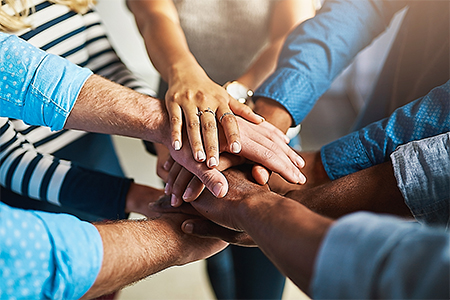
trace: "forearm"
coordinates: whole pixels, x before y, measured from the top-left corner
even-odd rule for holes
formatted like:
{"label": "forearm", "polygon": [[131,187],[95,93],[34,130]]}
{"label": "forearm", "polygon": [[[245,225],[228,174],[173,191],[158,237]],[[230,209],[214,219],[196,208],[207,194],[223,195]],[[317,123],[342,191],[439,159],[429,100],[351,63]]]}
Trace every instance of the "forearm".
{"label": "forearm", "polygon": [[96,227],[101,236],[103,244],[103,260],[101,269],[93,285],[83,297],[82,299],[90,299],[116,291],[126,286],[157,272],[174,265],[177,258],[172,255],[172,248],[175,241],[172,233],[167,230],[166,224],[157,220],[153,221],[124,221],[115,223],[103,224],[97,224]]}
{"label": "forearm", "polygon": [[164,105],[160,100],[144,95],[135,92],[127,88],[120,86],[93,74],[86,82],[82,88],[75,104],[65,124],[64,128],[111,134],[123,135],[166,144],[168,143],[169,129],[166,125],[168,122],[167,114]]}
{"label": "forearm", "polygon": [[248,233],[256,243],[278,268],[281,272],[287,276],[303,291],[307,292],[312,275],[315,259],[322,240],[333,221],[318,215],[310,211],[297,202],[269,192],[263,196],[259,195],[241,203],[240,208],[243,208],[236,212],[238,226]]}
{"label": "forearm", "polygon": [[349,175],[323,184],[309,189],[293,190],[285,195],[301,203],[313,211],[332,218],[337,218],[349,213],[362,210],[383,213],[388,213],[404,217],[411,217],[411,213],[408,207],[405,203],[404,199],[397,186],[397,182],[395,178],[391,163],[387,162]]}
{"label": "forearm", "polygon": [[194,68],[199,72],[201,69],[190,51],[186,41],[185,35],[180,26],[176,9],[171,1],[164,0],[152,1],[127,1],[127,5],[134,15],[136,22],[141,34],[144,39],[148,55],[156,69],[165,81],[169,82],[171,77],[176,70],[183,68]]}

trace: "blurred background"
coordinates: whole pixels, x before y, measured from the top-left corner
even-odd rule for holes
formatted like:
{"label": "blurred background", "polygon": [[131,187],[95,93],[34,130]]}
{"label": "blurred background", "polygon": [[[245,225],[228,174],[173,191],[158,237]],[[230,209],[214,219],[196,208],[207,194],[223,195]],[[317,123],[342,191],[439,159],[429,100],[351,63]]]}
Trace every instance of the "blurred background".
{"label": "blurred background", "polygon": [[[317,103],[313,110],[303,122],[300,137],[303,150],[317,150],[325,144],[348,133],[351,128],[357,114],[361,109],[367,96],[372,89],[373,82],[380,70],[402,18],[404,14],[399,14],[392,23],[388,31],[377,39],[374,43],[362,52],[351,65],[336,79],[331,88]],[[119,299],[126,300],[151,299],[215,299],[208,280],[205,263],[201,261],[181,267],[174,267],[159,273],[123,290],[120,294]],[[147,56],[144,44],[135,24],[133,16],[126,7],[125,0],[98,0],[97,10],[101,15],[108,31],[111,42],[126,65],[136,74],[146,81],[156,90],[158,86],[159,77]],[[120,137],[114,137],[114,142],[122,165],[127,176],[134,178],[137,183],[145,184],[158,188],[163,188],[163,184],[156,174],[156,158],[146,152],[141,141],[135,139]],[[283,299],[308,299],[305,295],[291,282],[287,280]],[[132,215],[131,218],[140,218],[140,215]]]}

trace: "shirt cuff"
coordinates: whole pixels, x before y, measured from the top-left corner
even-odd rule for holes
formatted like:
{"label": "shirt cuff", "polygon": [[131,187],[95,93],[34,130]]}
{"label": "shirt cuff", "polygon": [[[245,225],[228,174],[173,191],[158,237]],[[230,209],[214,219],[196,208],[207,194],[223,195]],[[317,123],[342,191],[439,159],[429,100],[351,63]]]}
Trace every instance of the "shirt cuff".
{"label": "shirt cuff", "polygon": [[55,214],[35,211],[34,214],[40,218],[46,227],[52,248],[54,268],[53,280],[51,296],[52,299],[79,299],[89,290],[94,283],[101,268],[103,257],[103,246],[101,237],[95,226],[87,222],[82,221],[72,216],[65,214]]}
{"label": "shirt cuff", "polygon": [[74,105],[84,83],[93,73],[88,69],[79,67],[71,63],[65,59],[48,53],[42,60],[37,68],[30,85],[30,90],[26,96],[24,114],[23,120],[30,124],[50,127],[53,130],[62,130],[68,116]]}
{"label": "shirt cuff", "polygon": [[398,186],[407,204],[416,220],[423,223],[428,224],[448,225],[450,218],[450,209],[449,205],[450,193],[450,133],[446,133],[434,137],[412,142],[398,147],[390,156]]}
{"label": "shirt cuff", "polygon": [[334,180],[344,176],[372,166],[372,163],[367,154],[366,149],[359,138],[359,132],[353,132],[321,148],[321,156],[322,162],[327,174],[331,180]]}
{"label": "shirt cuff", "polygon": [[318,97],[314,92],[313,86],[310,84],[311,80],[307,76],[292,69],[281,69],[276,71],[255,91],[254,98],[263,97],[275,100],[284,106],[291,115],[297,125],[303,120],[313,107]]}

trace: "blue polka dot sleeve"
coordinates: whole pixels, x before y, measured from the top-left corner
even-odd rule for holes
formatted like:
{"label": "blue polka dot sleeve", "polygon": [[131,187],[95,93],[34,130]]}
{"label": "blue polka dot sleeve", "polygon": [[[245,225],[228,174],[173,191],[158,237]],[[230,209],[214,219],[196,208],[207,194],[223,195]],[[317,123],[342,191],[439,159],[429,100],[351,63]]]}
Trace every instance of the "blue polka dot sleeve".
{"label": "blue polka dot sleeve", "polygon": [[79,67],[60,57],[49,54],[31,45],[18,37],[0,32],[0,116],[20,119],[29,124],[50,127],[53,131],[62,129],[69,114],[83,85],[92,72],[88,69]]}
{"label": "blue polka dot sleeve", "polygon": [[101,238],[95,227],[91,224],[65,214],[52,214],[43,212],[29,211],[12,208],[0,202],[0,299],[77,299],[84,295],[93,284],[100,270],[103,254],[103,248]]}
{"label": "blue polka dot sleeve", "polygon": [[435,88],[425,96],[398,109],[389,117],[371,124],[357,132],[354,132],[327,145],[321,149],[321,156],[323,164],[328,175],[332,179],[336,179],[341,177],[383,162],[389,161],[390,154],[399,146],[412,141],[426,138],[450,131],[450,80],[444,84]]}

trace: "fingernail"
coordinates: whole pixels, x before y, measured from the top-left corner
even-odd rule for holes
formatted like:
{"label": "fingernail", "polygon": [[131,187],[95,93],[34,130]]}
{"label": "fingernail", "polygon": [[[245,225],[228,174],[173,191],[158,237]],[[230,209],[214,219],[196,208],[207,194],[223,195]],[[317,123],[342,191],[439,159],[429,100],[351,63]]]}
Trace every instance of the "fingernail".
{"label": "fingernail", "polygon": [[300,184],[304,184],[306,182],[306,178],[301,172],[298,177],[299,178],[299,182]]}
{"label": "fingernail", "polygon": [[263,176],[263,179],[266,184],[267,183],[269,179],[269,177],[267,173],[262,171],[262,172],[259,173]]}
{"label": "fingernail", "polygon": [[185,191],[182,197],[183,197],[183,200],[189,200],[189,199],[192,195],[192,188],[188,187]]}
{"label": "fingernail", "polygon": [[167,171],[171,170],[170,169],[170,165],[169,161],[166,161],[163,166],[163,169]]}
{"label": "fingernail", "polygon": [[237,142],[233,142],[231,146],[231,148],[232,152],[237,154],[238,153],[241,151],[241,147],[240,143]]}
{"label": "fingernail", "polygon": [[215,157],[211,157],[208,162],[208,167],[212,168],[213,167],[218,165],[217,163],[217,159]]}
{"label": "fingernail", "polygon": [[167,195],[171,194],[169,192],[170,187],[168,183],[167,184],[166,182],[164,191],[166,195]]}
{"label": "fingernail", "polygon": [[265,121],[265,118],[264,117],[260,115],[255,113],[255,115],[261,118],[261,121]]}
{"label": "fingernail", "polygon": [[223,187],[222,183],[217,183],[213,188],[213,194],[217,197],[219,196],[222,190],[222,186]]}
{"label": "fingernail", "polygon": [[301,157],[297,157],[295,161],[295,162],[297,166],[297,167],[302,168],[305,166],[305,162],[304,161]]}
{"label": "fingernail", "polygon": [[197,158],[197,161],[201,161],[202,162],[206,159],[205,155],[203,151],[198,151],[196,154]]}
{"label": "fingernail", "polygon": [[177,197],[173,194],[172,193],[171,200],[171,206],[176,206],[177,202]]}
{"label": "fingernail", "polygon": [[177,151],[181,149],[181,142],[179,140],[175,140],[173,143],[173,148]]}
{"label": "fingernail", "polygon": [[187,233],[191,234],[193,233],[194,225],[191,223],[186,223],[184,227],[184,232]]}
{"label": "fingernail", "polygon": [[284,138],[287,145],[290,141],[290,138],[288,136],[284,135]]}

